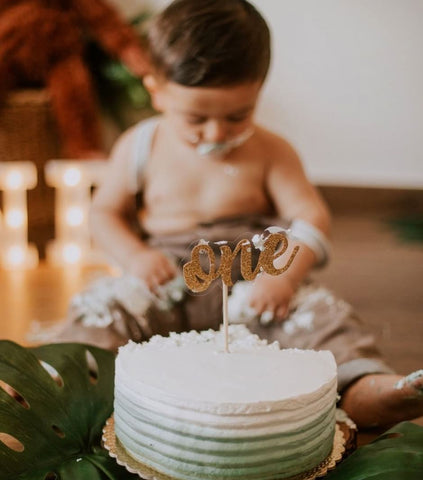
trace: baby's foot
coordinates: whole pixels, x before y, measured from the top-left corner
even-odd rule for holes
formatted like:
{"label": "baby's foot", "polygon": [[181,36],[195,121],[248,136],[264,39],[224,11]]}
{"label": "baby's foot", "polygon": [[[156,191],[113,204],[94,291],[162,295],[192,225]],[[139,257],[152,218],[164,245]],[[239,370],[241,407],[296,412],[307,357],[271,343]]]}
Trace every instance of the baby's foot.
{"label": "baby's foot", "polygon": [[361,428],[380,427],[389,427],[399,422],[416,418],[423,415],[423,370],[419,370],[404,377],[399,375],[383,374],[372,374],[364,376],[351,385],[342,396],[341,406],[355,423]]}
{"label": "baby's foot", "polygon": [[395,389],[403,391],[409,391],[410,395],[410,398],[414,398],[423,395],[423,370],[419,370],[412,373],[405,377],[402,377],[395,385]]}

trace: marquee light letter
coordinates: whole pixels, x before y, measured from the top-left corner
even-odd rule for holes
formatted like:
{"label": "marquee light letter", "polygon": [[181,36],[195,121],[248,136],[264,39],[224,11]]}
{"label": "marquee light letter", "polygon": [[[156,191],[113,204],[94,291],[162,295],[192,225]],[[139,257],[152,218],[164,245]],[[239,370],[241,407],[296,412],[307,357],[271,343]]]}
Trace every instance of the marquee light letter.
{"label": "marquee light letter", "polygon": [[27,190],[33,189],[37,183],[37,172],[34,163],[22,161],[23,162],[0,162],[0,188],[3,193],[3,224],[1,236],[2,241],[1,256],[1,263],[4,268],[11,269],[18,269],[33,268],[37,266],[38,262],[38,253],[35,246],[28,244],[28,223],[27,200]]}
{"label": "marquee light letter", "polygon": [[91,187],[98,185],[103,177],[107,162],[103,160],[51,160],[46,164],[45,171],[46,182],[55,189],[55,239],[48,244],[47,251],[47,258],[51,263],[60,265],[67,264],[93,263],[101,256],[92,246],[89,230],[88,218],[91,201]]}

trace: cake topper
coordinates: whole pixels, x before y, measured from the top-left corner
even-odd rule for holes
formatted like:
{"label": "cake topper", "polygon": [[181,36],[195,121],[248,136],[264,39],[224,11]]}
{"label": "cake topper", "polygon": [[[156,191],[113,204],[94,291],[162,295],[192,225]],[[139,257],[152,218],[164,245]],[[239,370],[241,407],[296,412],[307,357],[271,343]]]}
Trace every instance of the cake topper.
{"label": "cake topper", "polygon": [[[233,286],[232,275],[232,267],[236,256],[240,253],[241,275],[245,280],[254,280],[258,274],[264,272],[274,276],[281,274],[289,268],[299,249],[299,246],[295,246],[285,265],[280,268],[275,267],[274,261],[285,253],[288,248],[288,242],[286,231],[278,227],[269,227],[263,234],[254,236],[252,240],[244,239],[240,240],[233,250],[225,241],[215,242],[220,251],[220,265],[216,269],[216,258],[215,253],[209,242],[202,240],[192,249],[191,260],[183,266],[183,275],[187,287],[194,292],[204,292],[214,280],[221,277],[222,281],[223,309],[223,320],[225,339],[225,351],[229,353],[228,340],[228,287]],[[253,247],[259,249],[260,254],[256,265],[253,269],[253,260],[252,251]],[[208,255],[208,270],[204,269],[200,260],[201,255]]]}

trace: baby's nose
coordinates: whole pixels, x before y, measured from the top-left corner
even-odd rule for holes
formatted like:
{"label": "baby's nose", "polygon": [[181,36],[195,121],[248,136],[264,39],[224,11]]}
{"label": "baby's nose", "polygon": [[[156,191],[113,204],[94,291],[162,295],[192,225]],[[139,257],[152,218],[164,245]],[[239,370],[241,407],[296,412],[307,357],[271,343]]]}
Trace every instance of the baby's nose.
{"label": "baby's nose", "polygon": [[204,141],[212,143],[217,143],[225,141],[227,137],[227,127],[223,121],[213,120],[209,120],[206,124],[204,128],[203,135]]}

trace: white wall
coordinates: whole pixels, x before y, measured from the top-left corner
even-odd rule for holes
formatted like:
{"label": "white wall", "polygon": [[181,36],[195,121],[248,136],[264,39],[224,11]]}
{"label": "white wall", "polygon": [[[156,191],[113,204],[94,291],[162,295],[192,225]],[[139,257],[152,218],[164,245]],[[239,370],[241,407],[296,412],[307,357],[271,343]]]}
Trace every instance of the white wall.
{"label": "white wall", "polygon": [[[269,22],[273,36],[273,58],[271,71],[263,92],[258,118],[261,123],[289,139],[300,153],[309,176],[315,183],[423,188],[423,0],[251,0]],[[169,0],[130,0],[161,9]]]}
{"label": "white wall", "polygon": [[269,22],[272,28],[274,56],[271,73],[266,85],[258,118],[267,126],[286,136],[299,150],[310,177],[319,183],[423,188],[423,0],[255,0],[254,2]]}

